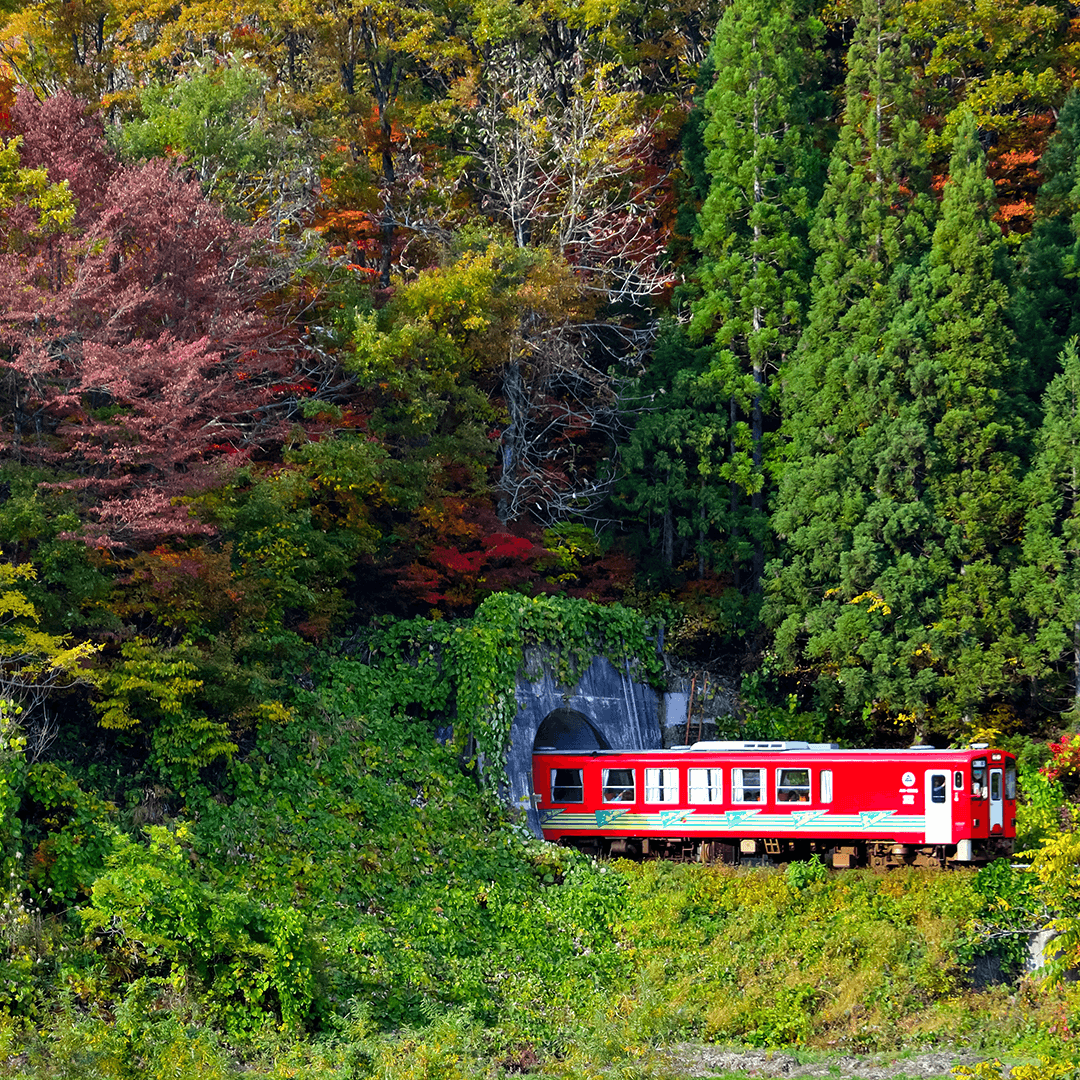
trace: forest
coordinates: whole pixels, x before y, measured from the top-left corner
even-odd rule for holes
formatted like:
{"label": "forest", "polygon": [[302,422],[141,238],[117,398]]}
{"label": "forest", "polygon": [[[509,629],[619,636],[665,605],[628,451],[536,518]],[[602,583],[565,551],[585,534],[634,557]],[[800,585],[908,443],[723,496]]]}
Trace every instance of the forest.
{"label": "forest", "polygon": [[[670,1075],[658,1048],[681,1039],[889,1051],[966,1036],[993,1057],[1009,1048],[1044,1080],[1072,1076],[1080,995],[1057,977],[1080,959],[1080,100],[1080,9],[1062,0],[666,0],[248,0],[0,0],[0,1075],[416,1077]],[[832,739],[846,746],[997,743],[1019,755],[1027,871],[996,864],[971,874],[834,879],[813,863],[762,874],[597,863],[537,842],[499,799],[499,776],[524,649],[538,644],[566,674],[605,654],[659,686],[672,671],[709,670],[737,702],[720,736]],[[1020,939],[1051,924],[1062,936],[1049,980],[1024,975]],[[763,953],[747,927],[768,925],[804,950],[798,966]],[[679,950],[676,927],[704,941],[698,968]],[[837,947],[833,910],[857,928]]]}

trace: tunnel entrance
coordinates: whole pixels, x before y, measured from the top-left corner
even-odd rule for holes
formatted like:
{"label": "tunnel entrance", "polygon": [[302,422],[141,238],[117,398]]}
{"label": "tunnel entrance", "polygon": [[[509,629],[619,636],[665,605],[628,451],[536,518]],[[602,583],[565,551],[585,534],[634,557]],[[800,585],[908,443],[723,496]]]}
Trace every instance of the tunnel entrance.
{"label": "tunnel entrance", "polygon": [[569,751],[609,750],[611,746],[586,715],[577,710],[569,708],[559,708],[550,712],[541,723],[535,735],[533,746],[534,751],[548,750]]}

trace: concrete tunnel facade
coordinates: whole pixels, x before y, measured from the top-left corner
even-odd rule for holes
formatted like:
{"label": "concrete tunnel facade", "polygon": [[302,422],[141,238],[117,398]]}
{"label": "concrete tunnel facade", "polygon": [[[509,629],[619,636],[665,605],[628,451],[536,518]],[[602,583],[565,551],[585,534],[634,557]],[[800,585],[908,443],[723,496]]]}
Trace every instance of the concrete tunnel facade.
{"label": "concrete tunnel facade", "polygon": [[545,664],[542,676],[534,681],[520,675],[516,686],[517,714],[511,728],[506,765],[509,801],[524,811],[533,834],[540,836],[539,818],[532,804],[532,756],[534,748],[542,746],[568,750],[619,749],[655,749],[661,747],[661,700],[651,687],[632,678],[629,667],[620,671],[606,657],[596,657],[572,688],[558,683]]}

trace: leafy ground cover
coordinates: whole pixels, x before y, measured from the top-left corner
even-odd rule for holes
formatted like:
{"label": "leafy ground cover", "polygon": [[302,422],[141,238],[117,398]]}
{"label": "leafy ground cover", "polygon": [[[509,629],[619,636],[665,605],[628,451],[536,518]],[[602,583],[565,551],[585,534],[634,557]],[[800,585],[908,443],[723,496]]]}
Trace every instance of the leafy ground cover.
{"label": "leafy ground cover", "polygon": [[[1000,863],[977,873],[828,873],[817,864],[741,869],[660,863],[601,863],[534,841],[506,814],[459,744],[438,741],[448,705],[434,652],[402,665],[401,653],[327,661],[289,704],[286,719],[264,725],[213,786],[193,783],[173,812],[139,825],[70,780],[61,795],[69,803],[71,853],[48,864],[37,850],[28,892],[15,859],[0,916],[0,1074],[39,1077],[237,1076],[465,1078],[517,1075],[655,1077],[691,1075],[687,1059],[666,1049],[687,1043],[815,1055],[830,1075],[851,1055],[923,1052],[1070,1064],[1080,1060],[1072,1035],[1080,994],[1070,983],[1053,988],[1020,971],[1023,932],[1041,913],[1034,875]],[[975,965],[999,981],[977,987]],[[23,801],[46,797],[29,785]],[[65,885],[90,873],[91,886]]]}

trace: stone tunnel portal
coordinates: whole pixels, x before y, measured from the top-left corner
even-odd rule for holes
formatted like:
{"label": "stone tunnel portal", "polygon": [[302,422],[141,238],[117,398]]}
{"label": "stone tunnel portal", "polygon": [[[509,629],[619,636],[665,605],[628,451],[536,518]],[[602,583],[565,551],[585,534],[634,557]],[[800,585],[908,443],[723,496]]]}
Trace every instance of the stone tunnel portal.
{"label": "stone tunnel portal", "polygon": [[578,710],[563,707],[551,711],[543,720],[537,730],[533,744],[533,750],[586,751],[611,749],[609,743],[586,715]]}

